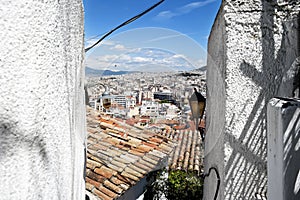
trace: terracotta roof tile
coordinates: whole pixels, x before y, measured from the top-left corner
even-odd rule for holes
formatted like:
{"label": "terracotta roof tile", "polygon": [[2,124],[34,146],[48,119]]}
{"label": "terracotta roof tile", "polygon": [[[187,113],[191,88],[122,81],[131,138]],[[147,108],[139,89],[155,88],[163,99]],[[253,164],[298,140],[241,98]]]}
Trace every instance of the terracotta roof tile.
{"label": "terracotta roof tile", "polygon": [[138,161],[140,163],[150,168],[151,170],[155,168],[155,165],[146,161],[147,160],[142,159]]}
{"label": "terracotta roof tile", "polygon": [[87,127],[87,131],[90,133],[91,133],[95,134],[97,131],[97,129],[95,128]]}
{"label": "terracotta roof tile", "polygon": [[97,140],[99,139],[97,139],[93,137],[89,136],[87,142],[89,144],[94,144],[99,141]]}
{"label": "terracotta roof tile", "polygon": [[113,170],[121,173],[124,169],[124,168],[119,167],[110,163],[105,164],[108,165],[106,166]]}
{"label": "terracotta roof tile", "polygon": [[106,161],[110,161],[111,159],[111,157],[105,153],[107,152],[105,151],[99,151],[94,153],[94,157],[95,157],[102,163],[106,163]]}
{"label": "terracotta roof tile", "polygon": [[96,168],[94,171],[98,174],[103,176],[107,178],[111,178],[113,175],[113,171],[110,169],[104,166],[100,167],[102,168]]}
{"label": "terracotta roof tile", "polygon": [[148,142],[142,142],[143,144],[148,146],[152,148],[157,148],[157,144],[155,144]]}
{"label": "terracotta roof tile", "polygon": [[145,159],[145,161],[154,165],[156,165],[157,164],[159,160],[154,160],[149,157],[150,156],[145,155],[143,158],[144,161]]}
{"label": "terracotta roof tile", "polygon": [[162,143],[164,141],[162,139],[151,137],[153,138],[148,139],[151,141],[157,143]]}
{"label": "terracotta roof tile", "polygon": [[139,156],[143,156],[145,154],[143,153],[142,153],[136,150],[129,150],[128,152],[135,155]]}
{"label": "terracotta roof tile", "polygon": [[151,168],[147,166],[142,163],[138,162],[137,162],[133,164],[135,165],[135,166],[144,170],[148,172],[150,172],[152,169]]}
{"label": "terracotta roof tile", "polygon": [[[149,154],[144,155],[151,159],[157,162],[159,162],[162,158],[159,157],[153,154],[149,153]],[[165,156],[163,158],[167,156],[165,154]]]}
{"label": "terracotta roof tile", "polygon": [[87,177],[86,178],[86,182],[90,184],[91,185],[92,185],[97,188],[100,187],[101,184],[98,182]]}
{"label": "terracotta roof tile", "polygon": [[105,186],[113,190],[114,191],[115,191],[119,194],[121,194],[123,190],[122,189],[111,182],[107,180],[106,179],[103,183]]}
{"label": "terracotta roof tile", "polygon": [[[100,144],[109,148],[111,147],[111,144],[108,143],[103,140],[101,140],[97,142],[99,143],[97,144]],[[100,131],[100,130],[99,129],[99,131]],[[102,133],[102,132],[101,131],[101,133]],[[106,138],[106,137],[105,136],[105,138]]]}
{"label": "terracotta roof tile", "polygon": [[123,145],[119,144],[115,144],[115,148],[116,147],[125,151],[127,151],[131,149],[132,148],[126,147]]}
{"label": "terracotta roof tile", "polygon": [[90,169],[91,167],[92,169],[92,165],[88,163],[86,163],[86,167]]}
{"label": "terracotta roof tile", "polygon": [[139,178],[129,173],[123,171],[121,174],[121,175],[131,179],[135,181],[138,181],[139,179]]}
{"label": "terracotta roof tile", "polygon": [[148,154],[153,155],[160,158],[164,158],[166,155],[163,153],[159,151],[155,150],[152,151]]}
{"label": "terracotta roof tile", "polygon": [[158,147],[163,150],[163,152],[167,154],[171,152],[173,149],[174,148],[164,144],[162,144]]}
{"label": "terracotta roof tile", "polygon": [[134,138],[131,136],[128,137],[130,143],[137,145],[137,146],[141,144],[143,142],[141,140]]}
{"label": "terracotta roof tile", "polygon": [[200,174],[201,166],[201,153],[200,149],[201,141],[200,135],[198,132],[194,131],[180,131],[176,137],[173,138],[178,141],[178,145],[175,148],[169,160],[169,165],[170,169],[178,169],[194,171],[198,174]]}
{"label": "terracotta roof tile", "polygon": [[109,137],[104,139],[101,141],[105,141],[111,144],[111,145],[120,144],[121,140],[117,138],[113,137]]}
{"label": "terracotta roof tile", "polygon": [[165,158],[170,147],[173,143],[165,137],[157,133],[143,129],[139,129],[135,127],[127,125],[123,122],[108,118],[97,117],[98,115],[96,111],[90,110],[87,116],[87,123],[90,123],[92,128],[88,128],[87,169],[86,189],[92,194],[101,199],[116,199],[122,195],[132,186],[137,184],[144,176],[160,166],[162,158]]}
{"label": "terracotta roof tile", "polygon": [[108,150],[108,147],[103,145],[99,143],[93,145],[95,149],[99,150],[103,150],[104,151]]}
{"label": "terracotta roof tile", "polygon": [[131,148],[135,148],[136,146],[136,145],[126,141],[120,141],[120,144],[126,147]]}
{"label": "terracotta roof tile", "polygon": [[126,184],[127,183],[121,180],[116,177],[113,177],[109,180],[116,185]]}
{"label": "terracotta roof tile", "polygon": [[117,160],[112,160],[111,163],[112,164],[119,167],[123,169],[128,165],[121,162],[115,161]]}
{"label": "terracotta roof tile", "polygon": [[121,139],[125,139],[124,135],[126,134],[123,133],[118,131],[112,130],[108,130],[110,131],[106,131],[107,134],[114,137]]}
{"label": "terracotta roof tile", "polygon": [[95,186],[86,181],[85,185],[86,183],[85,187],[86,185],[86,189],[92,191],[95,187]]}
{"label": "terracotta roof tile", "polygon": [[104,193],[97,189],[93,189],[92,192],[94,193],[103,200],[112,200],[114,199],[110,197]]}
{"label": "terracotta roof tile", "polygon": [[142,150],[144,152],[148,152],[153,149],[153,148],[143,144],[142,144],[138,146],[137,149],[138,150]]}
{"label": "terracotta roof tile", "polygon": [[135,161],[134,159],[126,159],[119,157],[115,157],[114,160],[125,164],[128,164]]}
{"label": "terracotta roof tile", "polygon": [[95,134],[93,134],[89,133],[88,140],[89,141],[91,141],[92,138],[93,141],[97,141],[97,142],[103,138],[102,136]]}
{"label": "terracotta roof tile", "polygon": [[110,197],[114,199],[115,198],[119,195],[118,194],[114,192],[113,191],[115,190],[111,190],[101,185],[98,189],[99,189],[99,191],[103,192],[105,194]]}
{"label": "terracotta roof tile", "polygon": [[136,177],[140,178],[144,177],[144,175],[128,167],[127,168],[126,167],[124,171],[133,175]]}
{"label": "terracotta roof tile", "polygon": [[142,174],[144,174],[149,173],[147,171],[142,169],[143,168],[136,167],[136,166],[132,164],[128,166],[129,168],[138,172]]}
{"label": "terracotta roof tile", "polygon": [[102,163],[102,161],[98,158],[92,155],[91,153],[87,152],[87,157],[92,160],[94,160],[100,163]]}
{"label": "terracotta roof tile", "polygon": [[103,176],[97,174],[90,170],[87,170],[86,175],[87,177],[100,183],[104,181],[106,178]]}
{"label": "terracotta roof tile", "polygon": [[94,169],[97,167],[101,167],[103,165],[101,163],[88,159],[86,164],[90,166],[87,168]]}
{"label": "terracotta roof tile", "polygon": [[96,151],[99,149],[92,144],[88,144],[88,146],[87,146],[90,152],[91,150]]}
{"label": "terracotta roof tile", "polygon": [[127,190],[131,187],[130,186],[125,184],[120,184],[120,188],[121,188],[126,191]]}
{"label": "terracotta roof tile", "polygon": [[122,152],[112,149],[108,149],[106,152],[111,156],[116,157],[116,156],[120,156],[122,153]]}
{"label": "terracotta roof tile", "polygon": [[121,175],[122,174],[117,174],[116,177],[120,180],[125,182],[126,184],[131,185],[135,184],[135,181],[132,180],[126,177]]}
{"label": "terracotta roof tile", "polygon": [[121,155],[120,158],[121,158],[130,162],[130,163],[135,162],[141,158],[139,157],[131,154],[127,154],[125,155]]}

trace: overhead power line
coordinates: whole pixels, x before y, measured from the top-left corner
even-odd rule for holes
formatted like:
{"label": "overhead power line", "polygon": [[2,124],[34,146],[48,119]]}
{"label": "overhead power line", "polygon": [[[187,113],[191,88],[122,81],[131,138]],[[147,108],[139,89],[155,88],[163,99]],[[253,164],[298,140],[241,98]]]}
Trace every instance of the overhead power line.
{"label": "overhead power line", "polygon": [[162,3],[165,0],[160,0],[160,1],[152,6],[141,13],[135,16],[124,22],[108,32],[96,42],[91,46],[85,49],[85,52],[89,51],[91,49],[101,42],[102,41],[108,36],[115,31],[120,28],[128,24],[129,24],[139,18],[147,13]]}

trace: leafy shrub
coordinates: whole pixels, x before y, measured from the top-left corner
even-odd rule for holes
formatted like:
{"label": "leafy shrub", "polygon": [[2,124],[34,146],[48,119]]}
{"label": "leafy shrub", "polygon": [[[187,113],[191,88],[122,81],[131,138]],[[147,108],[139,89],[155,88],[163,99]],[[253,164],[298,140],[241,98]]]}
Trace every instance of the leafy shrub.
{"label": "leafy shrub", "polygon": [[148,191],[144,198],[146,200],[159,200],[163,196],[169,200],[201,200],[203,197],[203,178],[198,176],[191,172],[187,172],[179,170],[174,171],[162,171],[157,174],[157,180],[152,184],[151,188],[148,188]]}

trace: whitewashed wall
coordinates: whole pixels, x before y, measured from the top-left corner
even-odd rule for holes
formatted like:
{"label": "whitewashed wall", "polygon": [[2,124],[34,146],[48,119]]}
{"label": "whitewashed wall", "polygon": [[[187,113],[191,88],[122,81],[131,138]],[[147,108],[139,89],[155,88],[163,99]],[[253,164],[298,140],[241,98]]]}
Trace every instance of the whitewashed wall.
{"label": "whitewashed wall", "polygon": [[84,199],[84,163],[85,131],[85,117],[83,87],[83,59],[84,55],[83,46],[83,10],[81,0],[58,0],[54,1],[46,0],[1,0],[0,5],[0,134],[0,199],[35,199]]}
{"label": "whitewashed wall", "polygon": [[[224,0],[214,24],[209,39],[207,77],[207,92],[208,96],[207,107],[207,138],[205,146],[205,172],[212,166],[218,167],[221,177],[221,188],[218,199],[258,199],[266,196],[267,186],[267,163],[266,110],[268,101],[275,96],[286,96],[291,97],[297,94],[295,83],[299,83],[299,20],[300,2],[296,0],[267,1],[255,0],[249,0],[230,1]],[[205,190],[205,199],[212,199],[216,186],[216,180],[213,173],[206,181]]]}

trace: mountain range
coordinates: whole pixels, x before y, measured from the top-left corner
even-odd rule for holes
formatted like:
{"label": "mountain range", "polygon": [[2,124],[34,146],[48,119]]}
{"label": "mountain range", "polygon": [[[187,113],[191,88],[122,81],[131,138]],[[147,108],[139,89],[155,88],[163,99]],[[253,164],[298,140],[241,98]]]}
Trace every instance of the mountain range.
{"label": "mountain range", "polygon": [[[128,74],[132,73],[136,73],[138,71],[120,71],[104,70],[99,70],[88,67],[85,67],[85,73],[86,77],[97,77],[102,76],[119,75]],[[197,69],[191,70],[191,72],[204,71],[206,70],[206,66],[204,66],[202,67]]]}
{"label": "mountain range", "polygon": [[85,67],[85,75],[88,77],[92,77],[97,76],[95,77],[102,76],[119,75],[132,73],[136,73],[132,71],[120,71],[104,70],[99,70],[87,67]]}

